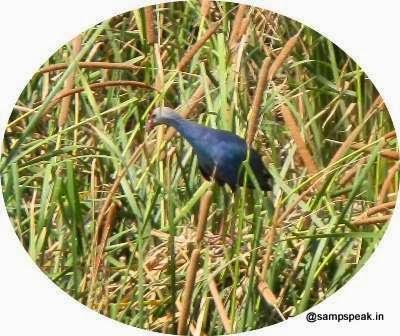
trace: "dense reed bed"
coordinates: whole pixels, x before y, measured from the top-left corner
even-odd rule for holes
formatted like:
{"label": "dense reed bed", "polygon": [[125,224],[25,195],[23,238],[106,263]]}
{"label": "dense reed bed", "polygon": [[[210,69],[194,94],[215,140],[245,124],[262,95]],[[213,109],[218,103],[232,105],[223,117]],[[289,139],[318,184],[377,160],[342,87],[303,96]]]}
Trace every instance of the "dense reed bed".
{"label": "dense reed bed", "polygon": [[[6,130],[1,166],[3,196],[17,235],[32,258],[51,280],[82,304],[123,323],[159,332],[200,335],[214,335],[256,329],[283,321],[322,301],[343,286],[366,262],[382,237],[395,205],[398,183],[399,158],[396,135],[384,103],[368,77],[353,60],[328,40],[301,24],[268,11],[232,3],[203,0],[163,4],[122,14],[85,31],[54,53],[32,78],[16,103]],[[190,146],[173,130],[160,127],[151,132],[146,132],[145,123],[150,111],[161,104],[177,108],[181,115],[211,127],[229,130],[241,136],[261,154],[274,179],[273,192],[242,188],[235,193],[203,180]],[[251,170],[247,170],[246,179],[253,179]]]}

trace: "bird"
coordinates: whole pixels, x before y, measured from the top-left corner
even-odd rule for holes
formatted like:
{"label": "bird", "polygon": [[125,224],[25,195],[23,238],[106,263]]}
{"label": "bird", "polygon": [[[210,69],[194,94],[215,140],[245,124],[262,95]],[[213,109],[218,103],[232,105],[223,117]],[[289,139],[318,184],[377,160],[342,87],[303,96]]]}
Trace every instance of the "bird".
{"label": "bird", "polygon": [[[148,119],[147,128],[149,131],[158,125],[166,125],[175,128],[183,138],[188,141],[197,157],[200,171],[203,177],[209,181],[213,179],[221,186],[228,185],[234,193],[239,186],[243,186],[244,182],[244,168],[240,169],[242,164],[246,159],[249,150],[249,164],[260,187],[264,191],[272,190],[272,177],[264,165],[259,154],[252,148],[248,146],[244,139],[233,133],[228,131],[210,128],[186,119],[181,116],[173,109],[169,107],[158,107],[153,110]],[[247,178],[246,186],[254,188],[250,178]]]}

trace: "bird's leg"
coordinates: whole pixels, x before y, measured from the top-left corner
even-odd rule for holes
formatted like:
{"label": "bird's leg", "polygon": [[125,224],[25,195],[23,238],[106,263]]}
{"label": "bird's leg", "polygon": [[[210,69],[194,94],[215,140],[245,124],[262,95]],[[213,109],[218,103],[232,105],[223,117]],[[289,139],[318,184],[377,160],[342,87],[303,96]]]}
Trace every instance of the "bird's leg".
{"label": "bird's leg", "polygon": [[229,211],[230,205],[230,197],[226,194],[226,190],[224,188],[222,192],[223,197],[223,201],[224,207],[219,227],[219,236],[220,234],[222,240],[224,241],[226,236],[227,230],[229,229],[230,223],[227,219],[228,214],[232,212]]}
{"label": "bird's leg", "polygon": [[224,200],[224,204],[225,202],[224,208],[222,212],[221,217],[219,224],[219,227],[218,234],[222,237],[220,238],[224,239],[226,232],[227,220],[227,216],[228,212],[225,199]]}
{"label": "bird's leg", "polygon": [[218,203],[223,207],[216,233],[210,233],[207,238],[209,245],[213,247],[232,245],[232,241],[227,233],[230,227],[230,222],[227,217],[230,212],[229,210],[231,206],[231,198],[227,194],[225,189],[220,189],[219,192],[221,192],[222,198],[222,202]]}
{"label": "bird's leg", "polygon": [[[228,245],[232,245],[232,241],[231,237],[234,230],[234,226],[232,226],[232,221],[228,221],[227,217],[229,213],[233,212],[228,210],[232,207],[235,208],[237,196],[234,196],[232,203],[232,198],[226,194],[226,189],[222,188],[224,208],[220,222],[218,233],[216,234],[209,235],[208,240],[211,245],[221,245],[219,244]],[[224,185],[224,182],[219,179],[217,175],[217,164],[213,170],[212,175],[211,173],[210,179],[222,186]],[[236,195],[239,189],[230,187],[234,191],[234,195]],[[232,232],[227,235],[228,232]],[[240,190],[239,193],[240,196]]]}
{"label": "bird's leg", "polygon": [[224,208],[221,217],[219,225],[218,233],[213,235],[213,236],[210,240],[210,242],[215,244],[223,242],[226,245],[231,245],[232,241],[232,237],[234,236],[234,222],[233,224],[234,218],[228,219],[228,214],[233,212],[230,209],[235,208],[236,204],[235,200],[237,196],[232,199],[224,188],[222,192],[223,194],[223,206]]}
{"label": "bird's leg", "polygon": [[[235,209],[239,208],[240,204],[241,194],[242,191],[241,188],[236,188],[233,194],[233,200],[232,205],[233,209]],[[232,223],[229,228],[230,230],[230,237],[233,241],[236,239],[235,228],[237,225],[238,218],[232,218],[230,222]],[[232,211],[231,213],[236,213],[236,211]],[[233,222],[234,225],[232,225]]]}
{"label": "bird's leg", "polygon": [[215,164],[213,171],[211,175],[211,179],[219,184],[221,184],[217,181],[216,176],[217,167]]}
{"label": "bird's leg", "polygon": [[247,191],[245,197],[246,207],[247,213],[252,213],[254,208],[254,200],[255,202],[254,196],[254,192],[253,194],[252,190],[248,190],[248,193]]}
{"label": "bird's leg", "polygon": [[208,181],[210,181],[210,177],[206,172],[200,165],[199,167],[200,171],[202,175],[204,178],[205,179]]}

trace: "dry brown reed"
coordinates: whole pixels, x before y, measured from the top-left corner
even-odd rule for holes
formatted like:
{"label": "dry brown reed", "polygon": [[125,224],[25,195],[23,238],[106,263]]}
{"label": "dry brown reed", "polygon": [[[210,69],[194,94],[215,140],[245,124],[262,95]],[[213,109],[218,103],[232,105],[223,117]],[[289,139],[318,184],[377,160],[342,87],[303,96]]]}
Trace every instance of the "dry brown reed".
{"label": "dry brown reed", "polygon": [[106,244],[111,230],[114,223],[117,212],[118,207],[117,203],[113,203],[109,208],[105,222],[98,223],[96,230],[101,231],[101,239],[95,251],[95,256],[93,260],[94,262],[92,266],[91,281],[90,288],[93,289],[97,279],[99,269],[101,265],[103,260],[103,256]]}
{"label": "dry brown reed", "polygon": [[396,138],[396,131],[392,131],[390,132],[389,132],[386,134],[384,136],[385,141],[390,141],[392,139]]}
{"label": "dry brown reed", "polygon": [[[102,88],[118,86],[127,86],[148,89],[157,91],[156,88],[137,81],[123,80],[117,80],[115,81],[107,81],[99,83],[91,84],[89,85],[89,89],[94,90]],[[78,88],[72,89],[68,91],[62,92],[50,103],[46,109],[47,112],[49,110],[59,103],[62,98],[73,95],[77,93],[85,92],[85,88],[80,87]]]}
{"label": "dry brown reed", "polygon": [[[399,152],[394,150],[387,149],[383,149],[380,153],[380,155],[386,158],[394,160],[399,160],[400,158]],[[349,146],[353,149],[357,150],[361,150],[360,149],[367,152],[371,152],[373,150],[372,149],[365,146],[368,146],[364,143],[354,143]]]}
{"label": "dry brown reed", "polygon": [[343,186],[350,182],[350,181],[356,174],[362,166],[363,165],[366,163],[367,159],[367,157],[365,157],[360,160],[351,168],[346,171],[343,176],[339,182],[339,185]]}
{"label": "dry brown reed", "polygon": [[[379,95],[372,104],[365,117],[362,123],[355,128],[348,136],[346,140],[342,144],[340,148],[336,151],[330,162],[328,166],[334,165],[335,163],[343,157],[363,128],[365,124],[375,113],[379,109],[384,105],[382,98]],[[317,179],[290,205],[278,219],[279,224],[285,220],[294,210],[297,206],[306,196],[310,194],[316,186],[321,186],[326,176],[326,173]],[[319,192],[316,189],[315,192]]]}
{"label": "dry brown reed", "polygon": [[275,295],[271,290],[267,284],[264,280],[261,280],[258,284],[257,288],[264,299],[268,304],[274,306],[275,308],[278,302],[278,301]]}
{"label": "dry brown reed", "polygon": [[244,34],[245,34],[250,23],[250,18],[248,17],[244,17],[241,23],[241,24],[238,36],[239,38],[240,40]]}
{"label": "dry brown reed", "polygon": [[389,221],[392,216],[393,215],[382,215],[384,216],[379,216],[363,218],[355,220],[350,223],[352,225],[361,225],[380,224],[384,224],[388,221]]}
{"label": "dry brown reed", "polygon": [[280,52],[271,65],[268,75],[268,80],[272,80],[275,75],[285,61],[290,55],[298,40],[300,32],[299,32],[288,40],[283,47]]}
{"label": "dry brown reed", "polygon": [[153,44],[157,42],[157,39],[155,31],[154,22],[154,17],[153,6],[148,6],[144,8],[145,18],[145,26],[147,42],[150,44]]}
{"label": "dry brown reed", "polygon": [[144,146],[143,142],[142,144],[138,146],[127,163],[126,164],[118,173],[116,178],[112,186],[108,192],[105,200],[101,209],[100,210],[99,215],[97,221],[97,225],[100,226],[103,221],[105,215],[112,201],[112,199],[114,195],[118,189],[122,179],[126,174],[130,165],[132,165],[138,158],[141,151]]}
{"label": "dry brown reed", "polygon": [[[362,123],[355,128],[348,136],[346,140],[342,144],[340,148],[336,151],[330,162],[328,166],[334,165],[335,163],[343,157],[363,128],[365,124],[384,104],[382,99],[379,95],[372,104],[370,108],[366,114],[364,119]],[[312,192],[315,187],[323,185],[323,182],[329,171],[327,173],[321,176],[316,180],[286,209],[282,215],[278,219],[278,225],[284,221],[294,210],[300,202]],[[390,187],[390,182],[396,172],[393,172],[393,175],[388,183]],[[313,192],[318,192],[318,189]],[[391,176],[388,176],[387,180]],[[382,204],[384,201],[382,199]],[[381,189],[381,193],[383,192]]]}
{"label": "dry brown reed", "polygon": [[265,90],[267,86],[267,77],[269,69],[270,63],[270,58],[265,58],[262,64],[260,71],[255,93],[253,99],[251,109],[249,113],[249,120],[248,124],[246,140],[249,145],[252,143],[257,130],[259,117],[259,112]]}
{"label": "dry brown reed", "polygon": [[206,227],[208,214],[209,210],[212,200],[213,194],[212,190],[208,190],[202,197],[200,203],[198,221],[196,235],[196,241],[198,244],[202,241]]}
{"label": "dry brown reed", "polygon": [[[62,127],[65,123],[68,117],[69,110],[72,97],[69,95],[62,98],[59,116],[58,121],[58,127]],[[77,36],[71,41],[72,49],[71,56],[71,60],[73,60],[79,52],[81,48],[82,40],[81,34]],[[73,89],[75,80],[75,71],[64,81],[64,87],[60,94],[61,96],[64,92],[68,92]]]}
{"label": "dry brown reed", "polygon": [[281,289],[277,298],[277,307],[279,307],[282,303],[285,297],[285,295],[296,274],[297,270],[304,255],[305,254],[307,242],[303,241],[299,249],[298,250],[296,258],[294,262],[293,261],[293,266],[290,272],[286,277],[284,284]]}
{"label": "dry brown reed", "polygon": [[392,209],[395,207],[396,203],[396,201],[391,201],[389,202],[380,204],[375,206],[368,209],[365,213],[366,216],[370,216],[380,212],[388,212],[386,211]]}
{"label": "dry brown reed", "polygon": [[247,6],[242,4],[240,4],[236,12],[234,20],[232,24],[232,27],[229,42],[229,46],[231,49],[235,47],[240,38],[240,34],[242,23],[243,18],[245,15],[247,10]]}
{"label": "dry brown reed", "polygon": [[177,70],[179,71],[183,71],[190,62],[194,56],[200,49],[217,30],[220,25],[220,24],[224,21],[220,20],[217,22],[215,22],[211,24],[209,28],[204,34],[204,35],[199,38],[199,40],[194,43],[185,53],[182,57],[177,66]]}
{"label": "dry brown reed", "polygon": [[185,286],[183,290],[181,302],[182,305],[178,322],[178,335],[186,335],[187,331],[188,323],[188,319],[190,311],[192,295],[193,293],[196,276],[199,262],[200,258],[200,250],[196,248],[192,251],[186,277]]}
{"label": "dry brown reed", "polygon": [[[197,327],[192,321],[189,324],[189,330],[192,335],[196,335]],[[165,323],[164,327],[163,328],[163,333],[167,334],[168,332],[169,323]],[[176,303],[177,309],[178,307],[179,312],[182,311],[182,305],[178,300]],[[203,333],[205,332],[201,332],[200,336],[207,336]]]}
{"label": "dry brown reed", "polygon": [[223,303],[216,284],[214,280],[215,279],[210,279],[208,285],[209,283],[209,288],[216,307],[217,311],[219,314],[222,323],[226,333],[232,333],[232,324],[229,318],[226,310]]}
{"label": "dry brown reed", "polygon": [[206,326],[207,322],[207,318],[209,310],[209,303],[211,298],[207,297],[203,297],[200,304],[201,309],[200,310],[198,317],[196,321],[196,326],[193,336],[206,336],[202,329]]}
{"label": "dry brown reed", "polygon": [[312,183],[305,191],[301,193],[297,199],[287,207],[283,213],[279,217],[277,221],[277,225],[280,226],[285,219],[296,209],[297,205],[313,192],[317,192],[316,187],[322,185],[322,181],[324,180],[325,176],[320,176],[318,179],[313,182]]}
{"label": "dry brown reed", "polygon": [[377,205],[381,205],[385,202],[386,198],[391,186],[392,182],[392,181],[395,177],[400,167],[400,161],[397,161],[389,170],[387,176],[382,185],[378,198]]}
{"label": "dry brown reed", "polygon": [[186,334],[187,330],[188,322],[189,324],[188,317],[190,312],[191,300],[194,288],[195,280],[198,269],[200,258],[200,247],[202,239],[203,239],[206,226],[209,209],[212,201],[213,193],[212,189],[209,189],[202,197],[200,203],[198,218],[197,228],[196,233],[196,239],[197,247],[191,253],[189,266],[187,271],[187,275],[185,285],[182,296],[180,314],[178,322],[178,334],[182,335]]}
{"label": "dry brown reed", "polygon": [[310,174],[313,175],[317,174],[319,170],[316,165],[311,154],[308,149],[305,142],[302,138],[300,130],[296,122],[289,109],[286,105],[282,105],[281,110],[282,115],[292,137],[297,147],[300,156],[305,166]]}
{"label": "dry brown reed", "polygon": [[[142,67],[131,64],[125,63],[98,62],[91,62],[88,61],[84,62],[80,62],[76,65],[80,68],[97,69],[106,69],[127,70],[132,70],[141,69]],[[53,64],[42,68],[36,73],[41,74],[67,69],[68,65],[67,63],[56,63],[58,64]]]}
{"label": "dry brown reed", "polygon": [[210,0],[201,0],[201,14],[203,17],[207,17],[209,13],[211,2]]}
{"label": "dry brown reed", "polygon": [[332,158],[329,164],[330,165],[334,164],[337,161],[342,158],[347,151],[351,146],[351,145],[357,137],[363,128],[365,124],[376,112],[376,111],[382,107],[384,103],[381,97],[379,95],[372,104],[370,108],[366,114],[364,119],[348,136],[341,146],[336,152]]}

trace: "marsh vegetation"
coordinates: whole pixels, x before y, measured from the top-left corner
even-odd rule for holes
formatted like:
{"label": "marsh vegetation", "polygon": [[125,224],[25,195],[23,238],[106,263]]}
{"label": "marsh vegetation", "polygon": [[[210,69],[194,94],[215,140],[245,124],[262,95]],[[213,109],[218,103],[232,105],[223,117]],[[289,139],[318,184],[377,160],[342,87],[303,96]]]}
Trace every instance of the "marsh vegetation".
{"label": "marsh vegetation", "polygon": [[[127,324],[159,332],[202,335],[214,335],[256,329],[276,323],[307,310],[339,289],[363,266],[375,249],[388,224],[397,195],[399,159],[396,135],[384,103],[368,77],[352,59],[327,39],[299,23],[266,10],[225,2],[202,0],[163,4],[122,14],[85,31],[55,52],[30,80],[15,105],[6,130],[1,165],[3,196],[17,235],[32,258],[49,278],[78,301],[103,314]],[[202,179],[192,147],[173,130],[161,126],[148,133],[144,127],[149,114],[155,107],[164,105],[177,108],[181,115],[207,126],[231,131],[242,137],[260,153],[274,180],[273,192],[242,188],[235,193]]]}

